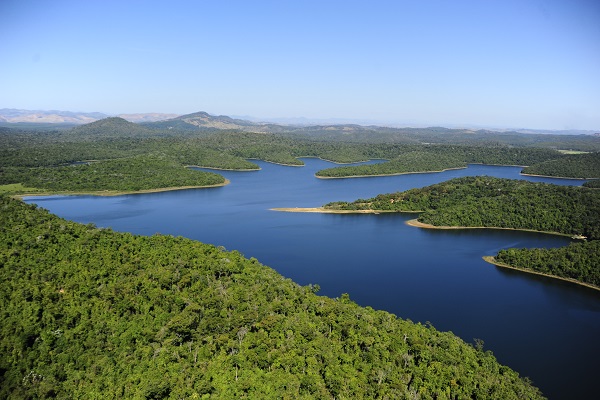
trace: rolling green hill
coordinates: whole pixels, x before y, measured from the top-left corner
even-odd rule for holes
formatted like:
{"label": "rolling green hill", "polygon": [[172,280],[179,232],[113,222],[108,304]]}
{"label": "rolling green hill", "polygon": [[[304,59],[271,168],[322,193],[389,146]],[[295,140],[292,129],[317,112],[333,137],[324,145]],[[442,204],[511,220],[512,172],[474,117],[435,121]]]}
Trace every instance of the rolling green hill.
{"label": "rolling green hill", "polygon": [[595,153],[577,154],[568,154],[554,160],[550,160],[543,162],[524,168],[523,173],[535,175],[554,176],[559,177],[588,178],[600,178],[600,151]]}
{"label": "rolling green hill", "polygon": [[169,188],[201,187],[225,184],[225,179],[220,175],[202,171],[195,171],[165,157],[153,155],[144,155],[121,159],[99,161],[66,166],[27,168],[6,167],[0,172],[0,184],[9,184],[20,183],[27,187],[52,193],[61,193],[65,192],[105,194],[105,192],[128,192],[151,191]]}
{"label": "rolling green hill", "polygon": [[316,286],[301,287],[253,259],[246,259],[240,254],[179,237],[155,235],[149,238],[69,222],[16,200],[0,197],[0,398],[295,398],[396,398],[447,399],[454,398],[541,399],[540,391],[507,367],[500,365],[490,352],[470,346],[451,333],[396,318],[393,314],[357,306],[346,294],[337,300],[315,295]]}

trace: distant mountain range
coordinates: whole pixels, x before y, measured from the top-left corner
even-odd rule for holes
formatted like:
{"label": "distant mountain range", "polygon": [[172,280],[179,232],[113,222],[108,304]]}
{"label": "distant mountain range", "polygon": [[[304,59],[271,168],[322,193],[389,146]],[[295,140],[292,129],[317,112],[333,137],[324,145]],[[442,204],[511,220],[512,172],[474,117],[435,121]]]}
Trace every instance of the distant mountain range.
{"label": "distant mountain range", "polygon": [[116,116],[124,119],[130,122],[138,123],[149,122],[153,122],[160,121],[177,117],[179,114],[155,113],[137,113],[133,114],[120,114]]}
{"label": "distant mountain range", "polygon": [[[388,124],[378,124],[374,121],[351,123],[347,120],[340,119],[312,120],[304,118],[283,118],[275,119],[270,122],[264,122],[252,117],[246,117],[234,118],[222,115],[217,116],[204,112],[199,112],[183,115],[163,113],[139,113],[112,115],[96,112],[77,112],[53,110],[29,110],[0,108],[0,123],[9,124],[20,124],[32,126],[38,126],[55,124],[67,126],[72,125],[82,125],[108,118],[116,117],[151,128],[186,130],[220,129],[225,130],[229,129],[260,133],[271,133],[288,132],[297,130],[334,131],[342,131],[348,133],[370,129],[392,129],[401,127]],[[495,132],[574,135],[587,134],[599,134],[595,131],[573,130],[499,129],[490,129]],[[457,127],[453,128],[464,131],[479,131],[490,130],[482,128],[463,129]]]}
{"label": "distant mountain range", "polygon": [[[0,122],[15,123],[36,123],[77,124],[85,124],[110,117],[109,115],[98,112],[85,113],[87,112],[77,112],[54,110],[34,110],[12,109],[0,109]],[[139,113],[137,114],[121,114],[117,116],[129,121],[137,123],[146,122],[153,122],[173,118],[179,116],[176,114],[154,113]]]}
{"label": "distant mountain range", "polygon": [[60,123],[83,124],[92,122],[109,116],[105,114],[96,112],[89,113],[51,110],[48,111],[38,110],[7,109],[0,109],[0,121],[12,123]]}
{"label": "distant mountain range", "polygon": [[221,115],[219,116],[211,115],[205,112],[197,112],[190,114],[182,115],[171,119],[143,124],[146,126],[154,128],[170,129],[191,130],[206,129],[239,130],[258,133],[269,133],[285,131],[289,131],[290,128],[275,124],[254,122],[240,119],[236,119],[226,116]]}

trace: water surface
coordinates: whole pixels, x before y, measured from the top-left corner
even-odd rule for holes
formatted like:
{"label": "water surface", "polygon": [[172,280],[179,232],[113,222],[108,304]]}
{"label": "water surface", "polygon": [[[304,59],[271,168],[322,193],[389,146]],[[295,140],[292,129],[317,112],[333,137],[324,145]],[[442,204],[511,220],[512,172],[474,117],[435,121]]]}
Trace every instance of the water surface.
{"label": "water surface", "polygon": [[441,182],[455,177],[482,175],[580,186],[583,181],[520,176],[518,167],[471,165],[466,169],[436,173],[348,179],[316,179],[314,173],[333,164],[317,159],[305,159],[305,167],[289,167],[260,162],[261,170],[249,172],[220,171],[232,183],[224,187],[108,197],[80,196],[51,196],[26,199],[70,220],[146,235],[157,233],[179,235],[240,251],[247,257],[253,257],[302,285],[312,283],[321,285],[321,294],[334,297],[346,292],[359,304],[389,311],[402,318],[422,323],[430,322],[439,330],[451,331],[470,342],[475,338],[481,339],[500,361],[528,377],[551,399],[586,398],[596,393],[597,362],[600,358],[600,295],[595,291],[557,280],[501,269],[484,262],[481,258],[508,247],[554,247],[569,244],[569,238],[528,232],[493,230],[428,230],[411,227],[403,223],[415,214],[350,215],[276,212],[269,209],[279,207],[317,207],[332,201],[349,201]]}

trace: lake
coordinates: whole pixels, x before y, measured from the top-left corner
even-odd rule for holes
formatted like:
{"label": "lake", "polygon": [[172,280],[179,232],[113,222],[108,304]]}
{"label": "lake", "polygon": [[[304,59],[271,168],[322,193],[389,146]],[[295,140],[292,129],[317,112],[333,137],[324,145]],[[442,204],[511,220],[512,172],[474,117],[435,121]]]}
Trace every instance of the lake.
{"label": "lake", "polygon": [[499,249],[511,247],[554,247],[568,245],[570,238],[527,232],[492,230],[425,230],[404,225],[416,214],[370,214],[350,215],[276,212],[269,209],[280,207],[316,207],[332,201],[348,201],[433,184],[457,177],[480,175],[580,186],[583,181],[520,176],[518,167],[471,165],[465,169],[434,173],[347,179],[316,179],[314,172],[334,165],[320,159],[304,159],[305,167],[289,167],[257,161],[262,170],[249,172],[218,171],[232,182],[224,187],[108,197],[80,196],[29,197],[25,199],[67,219],[144,235],[159,233],[186,237],[240,251],[247,257],[253,257],[302,285],[320,284],[322,295],[337,297],[344,293],[361,305],[389,311],[404,319],[431,324],[439,330],[451,331],[470,343],[476,338],[484,341],[484,349],[491,350],[500,361],[528,377],[551,399],[589,398],[596,395],[597,364],[600,359],[600,292],[557,280],[498,268],[483,261],[482,256],[495,254]]}

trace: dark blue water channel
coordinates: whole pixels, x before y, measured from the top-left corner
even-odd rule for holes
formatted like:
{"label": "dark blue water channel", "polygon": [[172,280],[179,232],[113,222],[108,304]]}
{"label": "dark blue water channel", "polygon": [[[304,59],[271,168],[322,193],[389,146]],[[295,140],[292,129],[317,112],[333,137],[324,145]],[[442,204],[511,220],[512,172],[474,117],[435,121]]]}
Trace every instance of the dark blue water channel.
{"label": "dark blue water channel", "polygon": [[484,340],[484,349],[492,350],[500,362],[529,377],[551,399],[588,398],[596,394],[596,383],[600,354],[600,293],[572,284],[538,276],[500,269],[483,261],[482,256],[495,254],[499,249],[511,247],[554,247],[569,244],[570,238],[526,232],[494,230],[474,230],[444,231],[415,228],[403,224],[415,214],[347,215],[279,212],[269,210],[275,207],[317,207],[331,201],[374,197],[379,194],[426,186],[460,176],[483,175],[580,186],[581,181],[520,176],[518,167],[471,165],[466,169],[435,173],[348,179],[316,179],[314,173],[333,164],[317,159],[305,159],[305,167],[290,167],[258,162],[262,170],[251,172],[219,171],[232,182],[225,187],[109,197],[79,196],[34,197],[25,199],[70,220],[146,235],[157,233],[178,235],[240,251],[247,257],[253,257],[302,285],[312,283],[321,285],[320,294],[335,297],[347,292],[359,304],[389,311],[402,318],[422,323],[429,322],[439,330],[451,331],[470,342],[475,338]]}

